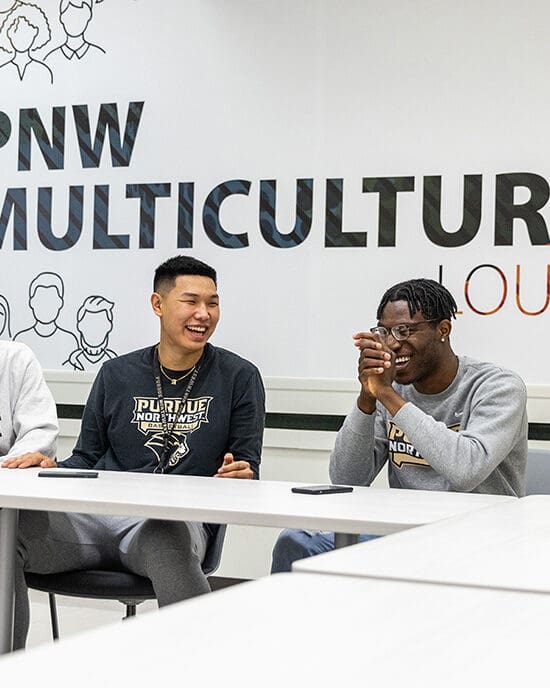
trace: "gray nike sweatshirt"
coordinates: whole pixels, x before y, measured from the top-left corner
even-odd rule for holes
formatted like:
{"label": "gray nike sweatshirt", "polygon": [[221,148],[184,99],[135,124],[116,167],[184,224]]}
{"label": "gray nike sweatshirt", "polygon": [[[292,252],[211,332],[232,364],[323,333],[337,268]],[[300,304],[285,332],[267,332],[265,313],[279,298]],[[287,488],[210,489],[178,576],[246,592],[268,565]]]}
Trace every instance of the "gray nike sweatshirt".
{"label": "gray nike sweatshirt", "polygon": [[395,390],[408,402],[393,416],[378,402],[374,414],[365,414],[356,406],[348,416],[338,434],[330,460],[330,476],[334,483],[369,485],[388,461],[389,486],[411,489],[469,492],[523,496],[525,489],[525,468],[527,457],[527,434],[526,389],[524,383],[516,373],[492,364],[460,356],[457,375],[449,387],[439,394],[428,395],[417,392],[412,385],[394,385]]}
{"label": "gray nike sweatshirt", "polygon": [[55,402],[44,380],[42,370],[32,351],[24,344],[13,342],[0,341],[0,458],[10,458],[29,452],[41,452],[50,457],[55,458],[58,429]]}

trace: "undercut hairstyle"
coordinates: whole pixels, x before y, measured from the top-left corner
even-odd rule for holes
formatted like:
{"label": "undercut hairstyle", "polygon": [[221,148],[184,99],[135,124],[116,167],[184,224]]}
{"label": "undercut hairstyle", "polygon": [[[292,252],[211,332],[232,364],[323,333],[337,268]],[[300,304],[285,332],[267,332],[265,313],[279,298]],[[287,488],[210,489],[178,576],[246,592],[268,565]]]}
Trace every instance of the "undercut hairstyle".
{"label": "undercut hairstyle", "polygon": [[203,276],[211,279],[217,287],[217,275],[215,269],[200,260],[187,256],[174,256],[161,264],[155,271],[153,286],[153,291],[158,293],[173,288],[176,278],[181,275],[190,275]]}
{"label": "undercut hairstyle", "polygon": [[455,318],[458,307],[451,293],[441,284],[431,279],[419,278],[399,283],[389,288],[383,296],[377,310],[377,319],[380,320],[383,311],[388,302],[403,301],[407,302],[411,318],[413,318],[416,312],[420,312],[426,320],[440,321]]}

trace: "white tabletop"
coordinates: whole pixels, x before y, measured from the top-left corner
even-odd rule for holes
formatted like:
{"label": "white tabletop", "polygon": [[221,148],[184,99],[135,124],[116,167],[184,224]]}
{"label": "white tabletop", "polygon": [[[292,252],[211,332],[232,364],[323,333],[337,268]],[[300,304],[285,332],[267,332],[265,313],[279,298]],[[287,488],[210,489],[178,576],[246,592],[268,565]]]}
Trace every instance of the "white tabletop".
{"label": "white tabletop", "polygon": [[43,688],[96,688],[101,685],[147,688],[162,685],[255,688],[262,686],[359,686],[368,685],[437,687],[480,685],[516,686],[527,684],[529,675],[547,676],[547,620],[550,616],[550,596],[501,591],[291,573],[273,576],[190,600],[156,612],[139,615],[134,620],[105,627],[0,660],[0,673],[3,685],[35,684]]}
{"label": "white tabletop", "polygon": [[465,515],[370,542],[363,543],[295,563],[292,571],[311,572],[401,580],[424,581],[550,593],[550,496],[531,496],[483,509]]}
{"label": "white tabletop", "polygon": [[277,481],[250,481],[197,477],[101,471],[97,479],[60,478],[40,478],[36,469],[0,469],[0,507],[70,511],[101,514],[130,515],[178,520],[190,520],[232,524],[329,530],[353,534],[387,534],[461,514],[487,506],[515,500],[515,498],[487,495],[355,487],[351,493],[312,496],[292,493],[291,486],[297,484]]}

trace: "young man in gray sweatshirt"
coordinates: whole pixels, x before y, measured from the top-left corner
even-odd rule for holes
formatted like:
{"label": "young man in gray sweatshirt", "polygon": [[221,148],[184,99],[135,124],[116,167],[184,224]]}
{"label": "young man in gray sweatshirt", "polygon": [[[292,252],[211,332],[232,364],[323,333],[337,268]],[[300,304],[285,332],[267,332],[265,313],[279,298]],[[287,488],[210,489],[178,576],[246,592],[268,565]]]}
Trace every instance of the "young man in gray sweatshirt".
{"label": "young man in gray sweatshirt", "polygon": [[[369,331],[353,335],[359,351],[358,377],[361,387],[356,406],[347,417],[338,435],[330,460],[330,477],[334,483],[369,486],[387,462],[390,487],[396,488],[484,493],[523,496],[527,453],[526,387],[518,375],[497,365],[456,355],[451,348],[450,335],[457,308],[455,300],[445,287],[432,280],[416,279],[395,285],[384,294],[377,312],[378,325]],[[334,534],[285,529],[274,547],[272,572],[288,571],[295,560],[330,550],[334,547]],[[364,541],[374,536],[360,536]]]}

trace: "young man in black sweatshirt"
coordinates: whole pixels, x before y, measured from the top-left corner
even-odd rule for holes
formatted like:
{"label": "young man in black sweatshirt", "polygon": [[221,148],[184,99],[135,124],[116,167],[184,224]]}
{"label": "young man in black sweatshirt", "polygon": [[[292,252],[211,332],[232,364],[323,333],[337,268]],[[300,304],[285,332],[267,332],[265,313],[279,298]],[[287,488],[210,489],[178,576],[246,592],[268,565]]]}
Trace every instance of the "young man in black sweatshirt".
{"label": "young man in black sweatshirt", "polygon": [[[258,478],[265,411],[265,394],[257,367],[235,354],[207,343],[219,321],[219,300],[214,269],[190,257],[176,256],[156,268],[151,305],[160,322],[160,343],[106,362],[96,377],[84,411],[80,435],[71,456],[59,463],[36,452],[3,463],[6,468],[59,467],[212,476],[221,479],[249,479]],[[120,566],[151,579],[160,607],[209,591],[209,586],[200,566],[213,530],[208,524],[173,522],[132,518],[24,511],[20,515],[14,647],[24,647],[29,620],[27,592],[23,572],[49,573],[68,570]]]}

